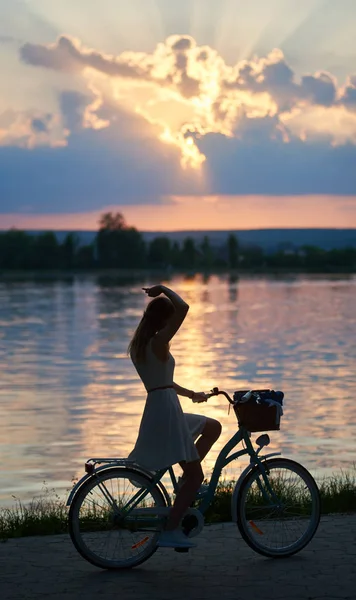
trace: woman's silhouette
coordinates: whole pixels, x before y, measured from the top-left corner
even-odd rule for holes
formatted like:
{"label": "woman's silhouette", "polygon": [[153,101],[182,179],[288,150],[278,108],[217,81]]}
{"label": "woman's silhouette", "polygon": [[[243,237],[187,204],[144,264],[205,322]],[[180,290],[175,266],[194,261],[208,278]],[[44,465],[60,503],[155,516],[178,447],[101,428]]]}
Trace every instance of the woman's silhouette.
{"label": "woman's silhouette", "polygon": [[129,353],[139,375],[148,393],[137,440],[134,448],[128,457],[152,471],[166,468],[177,463],[182,467],[184,473],[180,481],[180,487],[170,512],[165,531],[161,533],[158,545],[168,547],[190,547],[195,546],[183,533],[179,526],[182,517],[194,499],[204,478],[201,462],[221,433],[221,425],[217,420],[199,415],[183,413],[177,394],[190,398],[195,402],[205,402],[207,396],[202,392],[194,392],[176,384],[173,379],[175,361],[169,350],[169,343],[180,327],[190,307],[179,295],[163,285],[157,285],[150,288],[143,288],[147,295],[154,298],[148,305],[129,345]]}

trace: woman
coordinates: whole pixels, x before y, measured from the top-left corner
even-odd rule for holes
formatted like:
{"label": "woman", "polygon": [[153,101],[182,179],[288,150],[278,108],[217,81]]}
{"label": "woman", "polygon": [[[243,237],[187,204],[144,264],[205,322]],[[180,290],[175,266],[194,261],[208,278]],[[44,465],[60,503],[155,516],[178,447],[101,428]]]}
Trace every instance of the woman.
{"label": "woman", "polygon": [[154,298],[148,305],[131,341],[128,350],[134,365],[148,393],[137,440],[134,448],[129,457],[148,469],[154,471],[179,463],[183,470],[180,486],[168,519],[165,530],[161,534],[157,545],[166,547],[187,548],[195,546],[183,533],[179,526],[182,517],[193,501],[204,478],[201,462],[221,433],[221,424],[216,420],[203,416],[183,413],[177,394],[190,398],[195,402],[204,402],[207,398],[204,392],[195,392],[180,386],[173,381],[175,361],[169,350],[169,343],[182,324],[189,309],[188,304],[177,294],[163,285],[157,285],[150,288],[143,288],[147,295]]}

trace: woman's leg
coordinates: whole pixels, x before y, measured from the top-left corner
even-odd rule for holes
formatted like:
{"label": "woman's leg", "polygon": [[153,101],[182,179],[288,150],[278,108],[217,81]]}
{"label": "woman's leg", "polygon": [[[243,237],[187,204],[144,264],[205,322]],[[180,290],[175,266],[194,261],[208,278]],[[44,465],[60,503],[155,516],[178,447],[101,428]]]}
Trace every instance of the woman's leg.
{"label": "woman's leg", "polygon": [[183,461],[179,464],[182,466],[184,473],[184,481],[177,494],[172,509],[171,507],[169,518],[166,526],[166,530],[173,530],[178,527],[182,517],[193,501],[200,486],[204,478],[204,476],[201,465],[200,460],[194,460],[196,461],[188,462]]}
{"label": "woman's leg", "polygon": [[[214,419],[207,417],[206,423],[202,432],[195,445],[196,447],[201,461],[203,460],[215,442],[216,442],[220,435],[222,430],[222,427],[220,422]],[[183,468],[183,463],[179,463],[182,468]]]}
{"label": "woman's leg", "polygon": [[196,443],[196,447],[199,453],[200,461],[196,461],[188,462],[183,461],[179,463],[183,470],[182,484],[178,492],[167,523],[166,529],[171,530],[178,527],[181,519],[185,512],[191,505],[202,482],[204,480],[204,476],[200,462],[206,455],[221,433],[221,424],[215,419],[208,418],[201,435]]}
{"label": "woman's leg", "polygon": [[220,435],[222,430],[221,422],[211,418],[207,418],[207,420],[201,435],[195,444],[199,454],[201,460],[203,460],[215,442],[216,442]]}

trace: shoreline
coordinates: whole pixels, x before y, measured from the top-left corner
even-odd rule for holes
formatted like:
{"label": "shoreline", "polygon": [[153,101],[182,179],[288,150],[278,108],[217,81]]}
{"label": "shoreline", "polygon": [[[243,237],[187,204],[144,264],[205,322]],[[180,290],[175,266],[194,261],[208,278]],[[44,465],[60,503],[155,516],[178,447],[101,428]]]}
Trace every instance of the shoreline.
{"label": "shoreline", "polygon": [[[0,508],[0,542],[8,539],[28,537],[35,535],[45,536],[62,534],[68,532],[68,508],[66,504],[66,500],[62,500],[55,491],[46,488],[42,496],[34,498],[28,503],[22,503],[19,498],[15,506],[8,508]],[[343,515],[356,515],[356,465],[348,471],[342,471],[338,474],[332,473],[329,477],[325,477],[320,480],[316,479],[320,495],[322,516]],[[210,524],[231,522],[231,504],[233,491],[237,481],[236,479],[228,480],[223,479],[217,486],[214,498],[205,514],[205,523]],[[207,478],[204,483],[210,483]]]}
{"label": "shoreline", "polygon": [[174,276],[195,277],[200,275],[203,279],[213,276],[227,276],[234,278],[273,277],[271,278],[301,276],[338,278],[341,277],[351,278],[356,275],[356,269],[352,270],[348,269],[330,270],[326,269],[322,270],[278,268],[230,269],[226,268],[206,269],[184,269],[143,268],[137,269],[127,268],[120,268],[116,269],[80,269],[66,270],[62,269],[44,270],[0,270],[0,281],[29,280],[33,279],[41,280],[71,279],[75,278],[96,277],[119,278],[131,280],[148,277],[161,277],[167,280]]}

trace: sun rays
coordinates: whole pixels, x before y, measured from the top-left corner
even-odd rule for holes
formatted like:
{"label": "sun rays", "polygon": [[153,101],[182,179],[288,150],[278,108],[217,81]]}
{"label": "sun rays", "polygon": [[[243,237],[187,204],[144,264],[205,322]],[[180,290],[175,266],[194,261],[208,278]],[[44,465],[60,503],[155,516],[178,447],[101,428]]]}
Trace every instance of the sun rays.
{"label": "sun rays", "polygon": [[[129,205],[159,204],[163,198],[186,197],[218,197],[217,207],[224,206],[223,196],[237,197],[309,194],[355,194],[354,168],[356,147],[356,40],[353,30],[356,14],[355,0],[268,0],[179,0],[101,0],[62,0],[50,6],[47,0],[15,0],[0,7],[0,66],[8,83],[1,97],[0,126],[0,152],[23,175],[5,189],[7,203],[28,206],[26,181],[31,180],[31,206],[43,209],[58,201],[79,205],[90,212],[103,203],[111,206],[119,199]],[[1,174],[4,182],[13,170],[5,164]],[[210,210],[208,222],[220,221]],[[42,161],[46,162],[45,178]]]}

